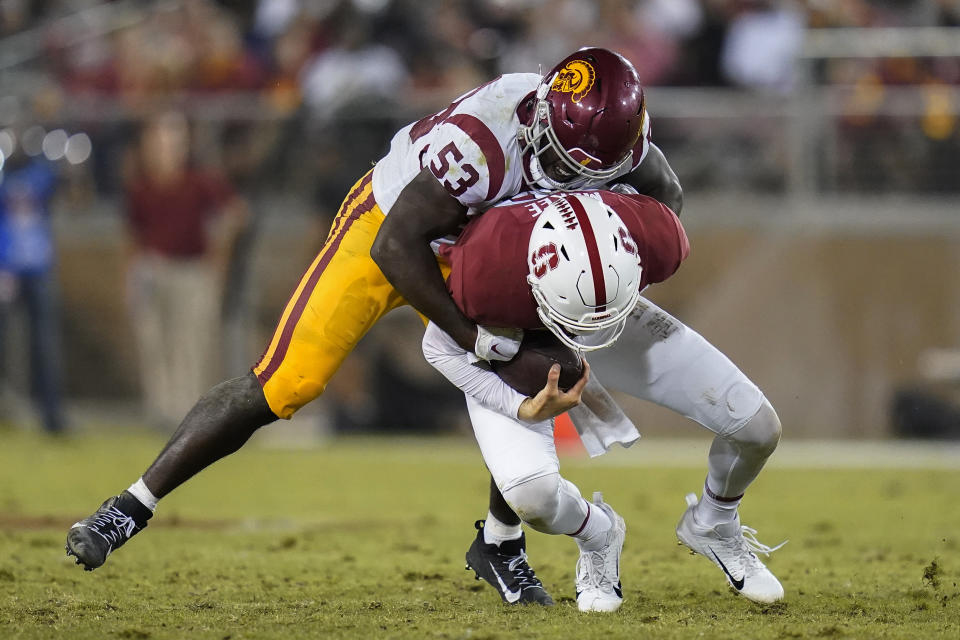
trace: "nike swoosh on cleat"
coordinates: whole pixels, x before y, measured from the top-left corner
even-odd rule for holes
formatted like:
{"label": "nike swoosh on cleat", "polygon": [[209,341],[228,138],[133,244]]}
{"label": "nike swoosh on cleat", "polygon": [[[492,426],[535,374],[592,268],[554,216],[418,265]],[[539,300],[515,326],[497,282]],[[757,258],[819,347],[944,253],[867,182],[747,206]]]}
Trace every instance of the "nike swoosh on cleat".
{"label": "nike swoosh on cleat", "polygon": [[506,354],[501,353],[497,348],[497,343],[495,343],[490,346],[490,350],[495,353],[501,356],[505,356]]}
{"label": "nike swoosh on cleat", "polygon": [[515,603],[521,598],[521,590],[511,591],[504,582],[495,568],[492,563],[488,563],[496,578],[500,586],[505,600],[511,604]]}
{"label": "nike swoosh on cleat", "polygon": [[710,549],[711,553],[716,560],[719,565],[727,576],[733,587],[739,591],[744,587],[745,577],[738,580],[734,579],[732,575],[712,549]]}

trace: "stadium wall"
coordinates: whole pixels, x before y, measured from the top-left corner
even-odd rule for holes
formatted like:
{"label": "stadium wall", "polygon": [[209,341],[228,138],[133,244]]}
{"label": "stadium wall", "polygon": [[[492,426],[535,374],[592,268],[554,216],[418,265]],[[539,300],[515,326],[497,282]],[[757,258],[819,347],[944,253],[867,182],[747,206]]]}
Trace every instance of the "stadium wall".
{"label": "stadium wall", "polygon": [[[728,193],[708,198],[689,197],[683,217],[693,244],[691,256],[672,280],[649,291],[651,298],[704,335],[732,358],[769,395],[791,437],[884,437],[889,431],[887,414],[892,390],[917,377],[917,356],[926,348],[960,345],[960,222],[951,201],[907,202],[892,199],[794,202]],[[117,216],[59,222],[58,232],[69,397],[110,402],[135,400],[137,391],[136,358],[125,308],[122,241]],[[224,347],[248,352],[238,360],[253,362],[267,339],[285,301],[317,246],[304,240],[316,225],[307,215],[275,213],[265,221],[252,258],[252,307],[244,340]],[[664,410],[624,397],[623,402],[644,433],[692,435],[690,424]],[[418,349],[419,335],[409,335],[409,349]]]}

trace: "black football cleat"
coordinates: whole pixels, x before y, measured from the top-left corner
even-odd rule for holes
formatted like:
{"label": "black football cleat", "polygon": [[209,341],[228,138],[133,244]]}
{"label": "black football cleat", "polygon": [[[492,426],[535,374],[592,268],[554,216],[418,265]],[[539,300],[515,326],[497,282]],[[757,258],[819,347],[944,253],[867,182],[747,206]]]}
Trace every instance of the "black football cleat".
{"label": "black football cleat", "polygon": [[76,556],[76,563],[84,565],[84,570],[91,571],[103,565],[110,554],[147,526],[147,522],[154,513],[126,490],[119,495],[108,499],[89,517],[74,524],[68,532],[66,546],[67,556]]}
{"label": "black football cleat", "polygon": [[466,569],[471,569],[476,573],[475,580],[483,579],[496,589],[506,604],[537,604],[545,606],[553,606],[554,602],[528,563],[525,551],[525,534],[516,540],[506,541],[499,545],[485,543],[483,535],[484,520],[479,520],[474,524],[478,532],[476,537],[466,554]]}

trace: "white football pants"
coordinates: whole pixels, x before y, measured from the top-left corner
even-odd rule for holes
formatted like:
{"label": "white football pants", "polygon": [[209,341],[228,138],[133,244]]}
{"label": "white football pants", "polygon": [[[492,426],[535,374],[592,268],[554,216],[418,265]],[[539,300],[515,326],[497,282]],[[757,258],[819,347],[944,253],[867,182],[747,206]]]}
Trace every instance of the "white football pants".
{"label": "white football pants", "polygon": [[[641,298],[619,340],[613,346],[588,354],[593,373],[605,386],[666,407],[699,423],[718,435],[708,464],[712,490],[726,496],[732,490],[741,493],[757,474],[779,439],[780,426],[775,413],[758,388],[722,353],[696,332],[646,299]],[[486,463],[499,489],[518,512],[531,507],[509,499],[514,489],[537,478],[559,473],[559,463],[555,448],[551,421],[527,425],[483,406],[468,395],[467,404],[476,437]],[[538,512],[539,520],[568,520],[560,514],[552,516]],[[741,431],[748,441],[742,445],[738,441]],[[757,424],[744,429],[756,417]],[[559,507],[568,501],[553,501]]]}

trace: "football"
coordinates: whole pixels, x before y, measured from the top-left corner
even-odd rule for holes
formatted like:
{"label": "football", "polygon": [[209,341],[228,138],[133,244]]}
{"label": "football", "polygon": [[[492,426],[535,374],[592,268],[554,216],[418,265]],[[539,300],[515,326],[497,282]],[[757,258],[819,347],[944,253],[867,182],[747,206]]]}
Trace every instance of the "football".
{"label": "football", "polygon": [[583,371],[583,363],[578,353],[563,344],[547,330],[527,330],[525,334],[519,350],[514,358],[509,361],[492,361],[491,365],[494,371],[509,385],[518,391],[528,396],[534,396],[545,386],[550,367],[555,363],[562,365],[558,386],[563,392],[568,390],[581,378]]}

